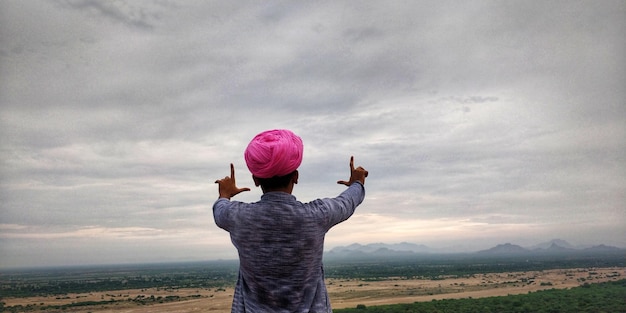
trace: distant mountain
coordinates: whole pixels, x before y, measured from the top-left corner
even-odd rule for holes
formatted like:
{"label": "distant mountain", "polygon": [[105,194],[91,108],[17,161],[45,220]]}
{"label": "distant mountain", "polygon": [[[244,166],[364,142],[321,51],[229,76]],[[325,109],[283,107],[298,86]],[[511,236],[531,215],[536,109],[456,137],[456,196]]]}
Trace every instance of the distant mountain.
{"label": "distant mountain", "polygon": [[339,246],[325,252],[324,256],[326,259],[345,260],[351,259],[358,260],[372,259],[379,260],[398,258],[427,258],[443,254],[452,255],[450,254],[460,255],[468,253],[486,257],[517,256],[564,256],[587,255],[617,255],[624,254],[626,257],[626,249],[609,246],[603,244],[584,249],[580,248],[576,248],[564,240],[555,239],[527,248],[512,243],[500,244],[494,247],[488,249],[475,252],[456,252],[437,250],[424,245],[405,242],[392,244],[380,243],[363,244],[355,243],[345,246]]}
{"label": "distant mountain", "polygon": [[394,244],[376,243],[363,245],[356,243],[346,246],[342,246],[336,247],[325,253],[325,258],[329,259],[376,258],[388,258],[412,256],[416,254],[425,254],[432,250],[427,246],[404,242]]}
{"label": "distant mountain", "polygon": [[352,244],[348,246],[341,246],[333,248],[328,252],[344,252],[348,251],[355,252],[357,251],[365,253],[372,253],[377,251],[381,249],[386,249],[390,251],[397,252],[429,253],[433,250],[424,245],[420,245],[406,242],[402,242],[400,243],[392,244],[378,243],[374,243],[363,245],[356,243]]}
{"label": "distant mountain", "polygon": [[530,252],[530,250],[524,248],[518,245],[516,245],[509,243],[505,243],[507,244],[500,244],[492,248],[486,250],[482,250],[477,252],[478,254],[501,255],[515,255],[524,254]]}
{"label": "distant mountain", "polygon": [[576,249],[576,247],[575,247],[566,241],[561,239],[552,239],[552,240],[535,245],[529,248],[529,249],[533,250],[540,249],[551,249],[555,248],[554,246],[570,249]]}
{"label": "distant mountain", "polygon": [[547,252],[554,252],[558,253],[571,252],[576,250],[574,248],[570,248],[559,245],[556,243],[552,243],[548,248],[544,249],[543,250]]}
{"label": "distant mountain", "polygon": [[489,249],[478,251],[477,254],[488,255],[498,255],[502,256],[507,255],[551,255],[555,256],[562,255],[560,256],[569,255],[578,255],[583,254],[588,255],[607,254],[624,253],[626,257],[626,249],[621,249],[616,247],[604,245],[600,245],[589,248],[581,249],[577,249],[562,240],[552,240],[550,245],[544,248],[527,249],[520,246],[508,243],[506,244],[501,244]]}
{"label": "distant mountain", "polygon": [[583,251],[588,252],[594,253],[598,253],[615,252],[624,251],[626,250],[622,249],[612,246],[608,246],[603,244],[596,246],[594,246],[590,248],[583,249]]}

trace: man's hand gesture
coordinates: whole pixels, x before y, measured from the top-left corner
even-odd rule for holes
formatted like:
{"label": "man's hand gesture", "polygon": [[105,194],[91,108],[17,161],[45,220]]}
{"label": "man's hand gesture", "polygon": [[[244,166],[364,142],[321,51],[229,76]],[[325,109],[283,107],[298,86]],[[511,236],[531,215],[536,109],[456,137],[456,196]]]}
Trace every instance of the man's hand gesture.
{"label": "man's hand gesture", "polygon": [[234,166],[231,162],[230,167],[230,177],[227,176],[214,182],[218,184],[219,194],[219,198],[225,198],[229,199],[234,196],[244,191],[250,191],[250,188],[240,188],[236,187],[235,175],[234,170]]}
{"label": "man's hand gesture", "polygon": [[345,181],[341,180],[336,183],[341,184],[348,186],[349,186],[356,181],[360,181],[363,185],[365,183],[365,179],[368,175],[368,171],[367,171],[363,168],[360,166],[355,169],[354,166],[354,158],[355,157],[351,156],[350,163],[350,172],[351,172],[349,181]]}

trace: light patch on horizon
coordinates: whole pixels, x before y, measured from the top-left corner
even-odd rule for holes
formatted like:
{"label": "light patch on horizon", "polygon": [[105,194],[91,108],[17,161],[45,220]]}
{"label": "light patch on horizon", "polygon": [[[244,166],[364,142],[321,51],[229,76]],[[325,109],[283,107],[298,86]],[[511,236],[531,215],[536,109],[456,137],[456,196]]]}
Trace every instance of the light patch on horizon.
{"label": "light patch on horizon", "polygon": [[[356,242],[398,242],[403,241],[433,243],[449,242],[453,241],[461,236],[465,236],[464,240],[469,241],[477,239],[489,239],[513,232],[519,232],[524,233],[535,230],[542,226],[529,223],[501,222],[503,221],[493,222],[494,217],[489,217],[473,219],[455,219],[451,218],[431,219],[400,218],[381,214],[359,214],[352,217],[349,223],[340,224],[330,231],[326,241],[332,245],[346,245]],[[510,221],[515,218],[505,218]],[[334,235],[341,232],[341,236]]]}

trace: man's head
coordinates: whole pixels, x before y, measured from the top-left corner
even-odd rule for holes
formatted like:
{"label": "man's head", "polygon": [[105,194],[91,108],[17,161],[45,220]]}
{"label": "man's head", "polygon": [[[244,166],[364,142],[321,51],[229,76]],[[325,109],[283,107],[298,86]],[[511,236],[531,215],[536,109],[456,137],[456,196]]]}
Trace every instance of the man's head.
{"label": "man's head", "polygon": [[282,188],[288,186],[290,182],[297,183],[298,174],[296,169],[301,165],[303,154],[303,144],[301,138],[289,130],[279,129],[265,131],[255,136],[246,148],[244,155],[248,168],[253,175],[256,184],[262,186],[264,190],[273,190]]}
{"label": "man's head", "polygon": [[299,174],[297,170],[289,174],[281,176],[276,176],[269,178],[259,178],[253,175],[253,179],[256,186],[260,186],[264,192],[273,191],[285,191],[291,193],[292,187],[293,189],[293,184],[297,184],[298,177]]}

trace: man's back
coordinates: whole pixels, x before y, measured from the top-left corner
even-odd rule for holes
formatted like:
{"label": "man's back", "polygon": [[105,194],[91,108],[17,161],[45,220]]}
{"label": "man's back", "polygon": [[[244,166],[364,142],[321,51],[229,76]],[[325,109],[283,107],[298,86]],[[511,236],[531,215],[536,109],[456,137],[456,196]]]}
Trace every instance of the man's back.
{"label": "man's back", "polygon": [[322,259],[325,233],[334,225],[350,217],[357,205],[363,200],[364,192],[362,185],[357,183],[349,188],[337,198],[318,200],[304,204],[297,201],[295,197],[287,193],[271,192],[264,194],[259,202],[249,204],[229,201],[217,202],[214,208],[216,224],[230,232],[232,242],[238,250],[240,261],[240,272],[233,303],[233,312],[330,312],[330,305],[324,282]]}

